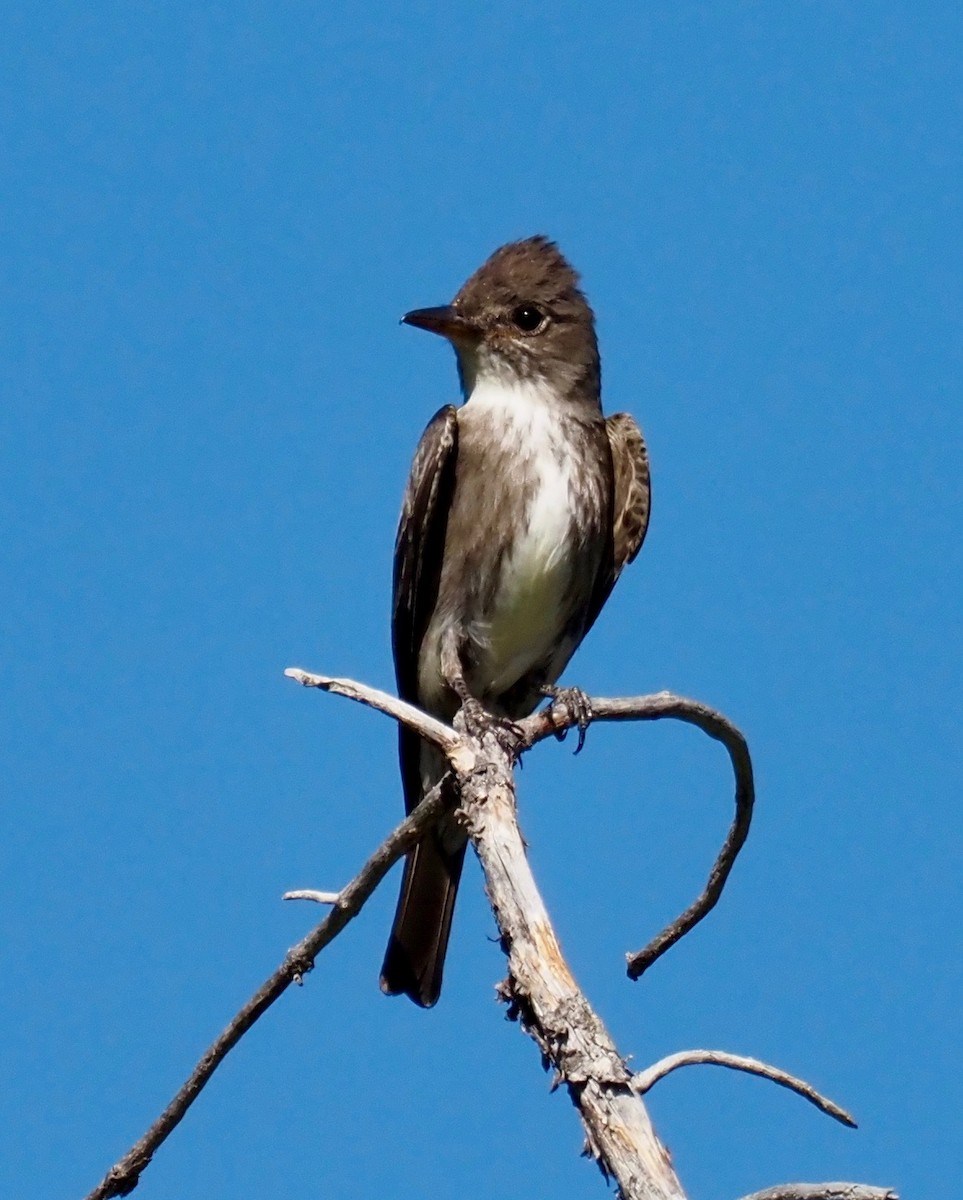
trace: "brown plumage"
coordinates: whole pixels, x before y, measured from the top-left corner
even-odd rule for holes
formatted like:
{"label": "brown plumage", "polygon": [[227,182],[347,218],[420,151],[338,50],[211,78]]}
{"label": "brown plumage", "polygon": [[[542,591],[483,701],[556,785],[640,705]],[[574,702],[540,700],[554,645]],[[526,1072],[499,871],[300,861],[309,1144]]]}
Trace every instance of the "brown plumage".
{"label": "brown plumage", "polygon": [[[548,239],[535,238],[501,248],[466,283],[450,307],[409,313],[407,322],[443,334],[455,345],[466,405],[440,409],[421,438],[407,485],[396,544],[392,633],[400,696],[449,721],[459,708],[459,693],[470,694],[496,716],[517,719],[533,711],[545,685],[553,685],[592,624],[625,565],[635,557],[645,536],[649,510],[649,471],[643,437],[628,413],[603,419],[599,399],[599,365],[593,318],[574,271]],[[466,841],[455,822],[442,823],[407,858],[399,903],[382,971],[382,988],[428,1006],[437,1001]],[[444,773],[444,761],[403,728],[398,742],[406,808],[410,812]]]}
{"label": "brown plumage", "polygon": [[613,533],[613,586],[624,567],[633,561],[640,549],[645,537],[649,522],[651,498],[649,461],[646,447],[640,428],[629,413],[618,413],[606,418],[606,429],[611,449],[614,472]]}

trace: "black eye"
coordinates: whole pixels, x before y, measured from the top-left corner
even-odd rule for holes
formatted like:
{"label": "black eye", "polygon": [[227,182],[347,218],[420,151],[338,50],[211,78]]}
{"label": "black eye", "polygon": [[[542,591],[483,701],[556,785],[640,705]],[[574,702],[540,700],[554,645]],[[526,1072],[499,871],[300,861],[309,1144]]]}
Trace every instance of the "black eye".
{"label": "black eye", "polygon": [[531,304],[523,304],[514,309],[511,314],[511,319],[517,328],[525,332],[533,332],[538,329],[545,319],[544,315],[539,308]]}

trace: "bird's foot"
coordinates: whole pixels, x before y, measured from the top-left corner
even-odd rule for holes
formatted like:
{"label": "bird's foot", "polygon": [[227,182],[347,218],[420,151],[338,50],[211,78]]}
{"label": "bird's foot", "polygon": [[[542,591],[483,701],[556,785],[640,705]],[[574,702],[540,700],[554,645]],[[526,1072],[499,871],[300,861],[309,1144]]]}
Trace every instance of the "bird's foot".
{"label": "bird's foot", "polygon": [[[574,719],[579,732],[578,742],[574,754],[579,754],[584,747],[587,729],[594,716],[589,697],[583,690],[577,687],[562,687],[546,686],[541,689],[542,694],[550,698],[554,704],[562,703]],[[564,741],[568,731],[567,727],[556,731],[555,735],[558,741]]]}
{"label": "bird's foot", "polygon": [[463,700],[461,710],[466,731],[470,736],[480,739],[485,733],[490,733],[513,763],[517,761],[521,752],[527,744],[524,731],[519,725],[509,719],[497,716],[489,712],[475,697],[468,697]]}

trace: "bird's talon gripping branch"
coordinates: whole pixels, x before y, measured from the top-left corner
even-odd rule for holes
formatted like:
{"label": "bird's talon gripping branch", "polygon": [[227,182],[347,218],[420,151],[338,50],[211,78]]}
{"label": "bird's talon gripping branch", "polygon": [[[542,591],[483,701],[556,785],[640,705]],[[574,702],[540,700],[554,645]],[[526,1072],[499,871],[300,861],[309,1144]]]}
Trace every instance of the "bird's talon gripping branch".
{"label": "bird's talon gripping branch", "polygon": [[[580,687],[562,687],[546,686],[541,689],[543,695],[553,700],[552,707],[557,704],[565,706],[568,715],[574,716],[579,733],[578,741],[574,754],[578,755],[584,747],[587,730],[594,716],[590,698]],[[558,741],[564,741],[567,734],[567,727],[562,727],[555,734]]]}
{"label": "bird's talon gripping branch", "polygon": [[525,731],[519,724],[507,718],[502,718],[491,713],[476,699],[469,697],[462,703],[462,710],[466,732],[471,736],[479,740],[487,734],[492,735],[513,763],[518,762],[520,754],[527,744]]}

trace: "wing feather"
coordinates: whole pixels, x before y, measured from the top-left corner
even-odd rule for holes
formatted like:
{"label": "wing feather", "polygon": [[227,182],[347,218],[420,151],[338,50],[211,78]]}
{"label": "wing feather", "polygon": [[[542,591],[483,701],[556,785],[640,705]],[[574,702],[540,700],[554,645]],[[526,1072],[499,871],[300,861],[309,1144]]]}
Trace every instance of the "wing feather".
{"label": "wing feather", "polygon": [[612,587],[625,566],[633,561],[642,546],[648,527],[651,503],[650,471],[647,450],[641,431],[632,416],[627,413],[619,413],[606,418],[606,428],[612,453],[614,474],[613,537],[614,557]]}
{"label": "wing feather", "polygon": [[[418,662],[420,651],[436,602],[442,566],[447,525],[454,485],[457,450],[457,414],[454,406],[448,405],[439,410],[428,424],[415,453],[404,497],[394,556],[392,639],[398,691],[403,699],[418,704]],[[420,797],[419,739],[401,728],[401,758],[406,804],[413,807]]]}
{"label": "wing feather", "polygon": [[647,451],[641,432],[634,419],[628,413],[619,413],[606,418],[605,427],[613,466],[612,503],[612,526],[608,549],[601,564],[580,636],[584,636],[593,625],[625,566],[633,560],[640,550],[647,530],[650,508],[650,478]]}
{"label": "wing feather", "polygon": [[[395,550],[393,597],[392,639],[399,695],[418,704],[418,663],[422,644],[437,602],[457,458],[457,418],[454,406],[445,406],[430,421],[416,451],[404,497]],[[381,988],[388,994],[406,993],[419,1005],[430,1006],[438,1000],[454,904],[465,851],[464,845],[453,850],[445,846],[437,829],[407,854],[400,895],[381,973]],[[399,726],[399,754],[406,809],[410,813],[422,797],[421,739],[415,734]]]}

